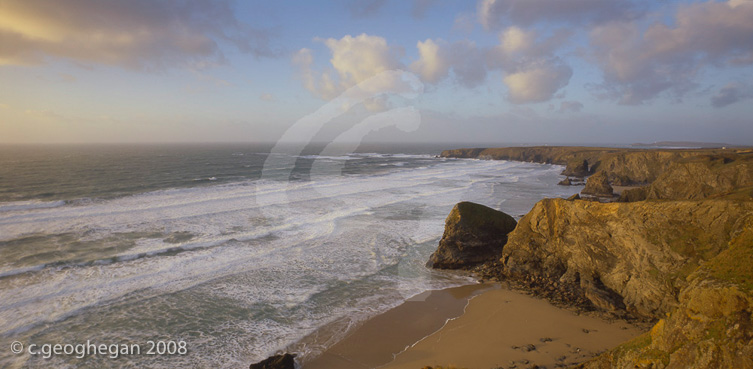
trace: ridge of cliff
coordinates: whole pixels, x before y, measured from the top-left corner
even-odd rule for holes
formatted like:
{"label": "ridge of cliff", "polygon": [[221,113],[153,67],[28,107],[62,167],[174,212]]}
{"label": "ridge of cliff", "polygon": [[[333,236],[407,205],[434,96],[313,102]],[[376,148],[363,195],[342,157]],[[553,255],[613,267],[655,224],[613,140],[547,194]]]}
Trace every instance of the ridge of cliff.
{"label": "ridge of cliff", "polygon": [[[656,180],[677,161],[684,159],[701,156],[725,157],[732,158],[753,157],[750,149],[638,149],[550,146],[532,146],[526,147],[485,148],[457,149],[443,151],[439,156],[447,158],[470,158],[492,160],[508,160],[562,165],[566,166],[562,174],[573,176],[582,176],[602,170],[606,172],[610,184],[619,186],[640,185],[646,185]],[[582,166],[584,161],[589,165],[589,173],[583,173]]]}

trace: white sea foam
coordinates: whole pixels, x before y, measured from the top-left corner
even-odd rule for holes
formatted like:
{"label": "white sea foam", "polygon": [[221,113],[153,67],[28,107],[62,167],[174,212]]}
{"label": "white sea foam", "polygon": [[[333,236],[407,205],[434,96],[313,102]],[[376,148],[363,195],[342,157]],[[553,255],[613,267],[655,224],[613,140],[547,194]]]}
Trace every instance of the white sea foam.
{"label": "white sea foam", "polygon": [[[470,200],[501,207],[513,215],[525,211],[544,193],[573,190],[549,185],[561,167],[510,162],[437,159],[435,163],[421,169],[398,167],[383,175],[313,176],[310,182],[288,182],[265,180],[191,188],[164,190],[104,201],[33,208],[14,207],[0,213],[0,242],[36,235],[74,235],[87,243],[119,236],[126,245],[82,261],[77,253],[68,263],[0,264],[0,340],[21,334],[45,334],[37,329],[47,324],[65,332],[98,327],[80,322],[83,317],[107,321],[127,315],[136,300],[142,319],[178,327],[202,305],[218,301],[244,312],[241,316],[217,316],[212,324],[200,327],[203,336],[192,341],[192,351],[199,353],[192,358],[173,358],[163,366],[234,366],[245,365],[289,344],[322,325],[344,316],[357,320],[382,310],[424,290],[465,283],[460,279],[423,268],[423,264],[441,234],[445,216],[457,201]],[[114,333],[132,340],[136,336],[158,333],[126,328]],[[512,192],[530,185],[531,196],[516,200]],[[175,317],[150,314],[167,306],[175,311]],[[178,231],[192,236],[167,243],[166,239]],[[215,309],[195,319],[211,321]],[[221,345],[223,350],[212,350],[213,345]]]}
{"label": "white sea foam", "polygon": [[47,208],[53,208],[65,205],[67,203],[64,201],[44,201],[30,200],[28,201],[19,201],[0,203],[0,213],[10,211],[25,210],[29,210]]}

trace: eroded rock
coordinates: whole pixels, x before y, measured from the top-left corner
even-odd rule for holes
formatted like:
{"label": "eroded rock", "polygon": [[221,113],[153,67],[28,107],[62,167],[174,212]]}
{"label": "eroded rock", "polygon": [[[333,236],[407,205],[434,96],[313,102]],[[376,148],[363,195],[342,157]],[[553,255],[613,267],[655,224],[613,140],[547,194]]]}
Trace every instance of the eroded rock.
{"label": "eroded rock", "polygon": [[470,202],[459,202],[452,210],[446,219],[444,233],[437,249],[431,256],[427,263],[428,267],[443,269],[455,269],[468,268],[497,258],[501,255],[503,247],[507,241],[507,234],[515,228],[517,223],[510,215],[504,213],[482,205]]}
{"label": "eroded rock", "polygon": [[604,171],[600,171],[588,178],[586,184],[585,188],[580,193],[591,195],[598,196],[613,196],[613,188],[609,183],[607,173]]}

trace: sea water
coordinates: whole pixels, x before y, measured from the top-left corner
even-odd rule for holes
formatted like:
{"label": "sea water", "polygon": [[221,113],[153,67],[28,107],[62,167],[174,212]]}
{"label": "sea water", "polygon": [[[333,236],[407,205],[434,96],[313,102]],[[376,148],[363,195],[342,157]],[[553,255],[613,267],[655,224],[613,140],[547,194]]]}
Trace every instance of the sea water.
{"label": "sea water", "polygon": [[[316,147],[300,152],[273,149],[271,145],[10,146],[0,148],[0,367],[246,367],[333,321],[349,321],[354,325],[424,291],[470,283],[468,276],[427,269],[424,264],[440,239],[446,215],[457,201],[475,201],[520,218],[541,198],[569,196],[579,189],[557,186],[562,167],[531,163],[437,158],[443,146],[378,146],[336,156],[318,156]],[[138,354],[41,354],[43,345],[140,345]],[[15,355],[8,349],[17,340],[25,351]],[[161,342],[173,352],[148,350]]]}

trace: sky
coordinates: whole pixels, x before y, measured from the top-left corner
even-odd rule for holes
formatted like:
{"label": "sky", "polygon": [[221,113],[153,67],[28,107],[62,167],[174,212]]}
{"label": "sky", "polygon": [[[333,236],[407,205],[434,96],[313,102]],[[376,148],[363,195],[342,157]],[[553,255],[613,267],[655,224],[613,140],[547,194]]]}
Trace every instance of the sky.
{"label": "sky", "polygon": [[[377,0],[283,1],[169,0],[0,0],[0,143],[221,142],[273,142],[292,138],[305,141],[350,140],[371,142],[410,142],[596,144],[623,144],[672,140],[753,145],[753,0],[698,1],[598,0]],[[305,126],[318,118],[317,130]]]}

